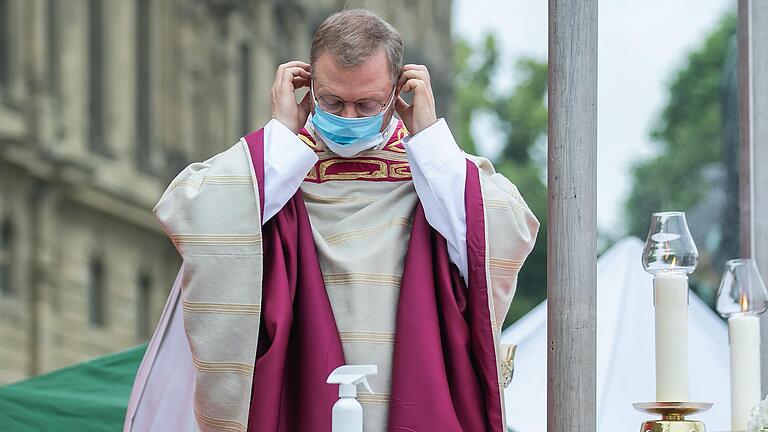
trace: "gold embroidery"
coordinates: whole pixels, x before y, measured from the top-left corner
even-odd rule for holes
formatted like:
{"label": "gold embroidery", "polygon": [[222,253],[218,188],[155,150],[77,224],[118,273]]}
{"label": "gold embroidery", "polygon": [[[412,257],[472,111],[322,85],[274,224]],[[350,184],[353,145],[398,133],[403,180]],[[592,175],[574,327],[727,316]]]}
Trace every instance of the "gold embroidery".
{"label": "gold embroidery", "polygon": [[390,394],[382,393],[371,394],[367,393],[360,392],[357,394],[357,398],[360,403],[381,404],[389,404],[390,398]]}
{"label": "gold embroidery", "polygon": [[254,235],[222,234],[179,234],[170,236],[171,240],[178,245],[183,245],[185,244],[203,246],[226,245],[236,246],[249,245],[256,245],[261,243],[261,234]]}
{"label": "gold embroidery", "polygon": [[397,139],[391,143],[386,146],[387,150],[398,153],[406,153],[405,149],[397,146],[402,142],[402,140],[408,133],[407,129],[403,125],[397,132]]}
{"label": "gold embroidery", "polygon": [[403,124],[401,128],[399,129],[398,134],[398,140],[402,140],[405,136],[409,134],[409,132],[407,128]]}
{"label": "gold embroidery", "polygon": [[375,200],[359,197],[353,196],[333,197],[321,196],[312,194],[302,190],[303,197],[311,202],[326,203],[356,202],[360,202],[368,204],[374,203]]}
{"label": "gold embroidery", "polygon": [[318,178],[317,170],[315,166],[313,166],[308,173],[305,178],[307,180],[317,180]]}
{"label": "gold embroidery", "polygon": [[357,342],[380,343],[393,343],[395,339],[395,335],[393,333],[383,332],[357,331],[347,331],[343,332],[339,332],[339,335],[341,342]]}
{"label": "gold embroidery", "polygon": [[406,161],[403,163],[394,163],[390,165],[390,176],[394,178],[412,178],[409,165]]}
{"label": "gold embroidery", "polygon": [[518,260],[512,260],[499,258],[495,258],[491,257],[489,260],[489,268],[501,269],[512,270],[517,270],[521,268],[522,262]]}
{"label": "gold embroidery", "polygon": [[195,406],[194,411],[197,418],[200,422],[217,429],[232,431],[237,432],[246,432],[246,427],[238,422],[220,419],[216,419],[205,415],[200,412]]}
{"label": "gold embroidery", "polygon": [[312,149],[316,151],[317,147],[316,143],[311,140],[312,139],[302,134],[298,134],[298,137],[308,146]]}
{"label": "gold embroidery", "polygon": [[392,152],[405,154],[406,152],[404,148],[397,147],[397,144],[399,144],[399,140],[390,144],[387,148],[387,150]]}
{"label": "gold embroidery", "polygon": [[184,312],[211,313],[236,314],[253,315],[261,314],[261,305],[257,304],[245,304],[223,303],[215,303],[193,302],[182,300]]}
{"label": "gold embroidery", "polygon": [[321,162],[332,159],[337,159],[350,162],[360,161],[371,158],[381,159],[387,162],[407,162],[408,160],[406,154],[394,153],[386,149],[380,150],[370,150],[365,152],[365,154],[358,157],[346,158],[341,158],[335,154],[330,152],[322,153],[317,154],[319,162]]}
{"label": "gold embroidery", "polygon": [[[346,159],[334,158],[322,162],[319,166],[319,176],[321,180],[345,180],[368,179],[372,179],[387,178],[387,163],[381,160],[369,159],[358,159],[350,160]],[[328,174],[327,172],[328,168],[336,164],[343,163],[356,163],[368,163],[376,166],[375,171],[369,171],[347,172],[335,174]]]}
{"label": "gold embroidery", "polygon": [[514,373],[514,361],[517,345],[511,344],[501,344],[502,358],[501,365],[501,370],[502,378],[500,384],[502,391],[511,383]]}
{"label": "gold embroidery", "polygon": [[379,285],[392,285],[399,286],[403,278],[386,274],[366,273],[341,273],[339,274],[330,274],[324,275],[324,280],[326,284],[353,284],[357,283]]}
{"label": "gold embroidery", "polygon": [[399,225],[411,229],[411,224],[409,220],[405,218],[398,218],[390,222],[369,228],[367,228],[336,234],[326,238],[326,243],[330,246],[336,245],[345,241],[368,236],[384,230],[390,227]]}
{"label": "gold embroidery", "polygon": [[249,377],[253,375],[253,366],[241,363],[229,362],[211,362],[203,361],[193,356],[192,359],[195,369],[201,372],[218,373],[235,373],[247,376]]}

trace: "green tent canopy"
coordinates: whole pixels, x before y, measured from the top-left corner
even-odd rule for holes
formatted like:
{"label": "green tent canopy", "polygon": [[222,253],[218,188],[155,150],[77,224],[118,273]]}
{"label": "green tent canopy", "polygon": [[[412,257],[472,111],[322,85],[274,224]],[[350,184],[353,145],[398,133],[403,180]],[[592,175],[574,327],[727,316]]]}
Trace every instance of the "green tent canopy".
{"label": "green tent canopy", "polygon": [[127,405],[135,376],[147,346],[146,344],[128,350],[93,359],[82,363],[0,387],[0,430],[9,432],[40,431],[80,432],[85,431],[121,431]]}

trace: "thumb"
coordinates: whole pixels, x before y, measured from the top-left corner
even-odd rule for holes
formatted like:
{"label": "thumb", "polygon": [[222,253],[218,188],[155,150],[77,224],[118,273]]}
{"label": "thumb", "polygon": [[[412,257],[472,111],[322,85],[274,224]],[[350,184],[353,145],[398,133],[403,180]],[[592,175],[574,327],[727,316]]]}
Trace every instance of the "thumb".
{"label": "thumb", "polygon": [[[299,104],[299,112],[300,116],[303,120],[305,122],[309,114],[311,107],[311,101],[310,92],[307,92]],[[302,125],[303,128],[303,122]]]}
{"label": "thumb", "polygon": [[395,106],[395,111],[402,116],[403,114],[410,106],[402,97],[398,95]]}

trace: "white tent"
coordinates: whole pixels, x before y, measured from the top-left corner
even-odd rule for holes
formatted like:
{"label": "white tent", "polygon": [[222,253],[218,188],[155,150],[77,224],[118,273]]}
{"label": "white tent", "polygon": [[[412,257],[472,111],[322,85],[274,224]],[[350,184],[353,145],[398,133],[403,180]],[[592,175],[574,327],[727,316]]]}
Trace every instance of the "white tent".
{"label": "white tent", "polygon": [[[636,238],[628,238],[618,242],[598,260],[598,305],[597,402],[598,430],[606,432],[617,430],[639,430],[642,421],[654,417],[634,410],[631,403],[653,401],[655,397],[654,360],[654,318],[652,302],[652,277],[641,268],[640,260],[643,244]],[[708,430],[728,430],[730,425],[729,360],[727,325],[691,291],[689,317],[689,355],[690,397],[691,401],[714,402],[711,411],[691,417],[705,421]],[[515,362],[515,377],[505,393],[507,420],[509,426],[520,432],[545,432],[547,407],[546,388],[547,353],[546,304],[545,301],[503,332],[501,342],[518,344]]]}

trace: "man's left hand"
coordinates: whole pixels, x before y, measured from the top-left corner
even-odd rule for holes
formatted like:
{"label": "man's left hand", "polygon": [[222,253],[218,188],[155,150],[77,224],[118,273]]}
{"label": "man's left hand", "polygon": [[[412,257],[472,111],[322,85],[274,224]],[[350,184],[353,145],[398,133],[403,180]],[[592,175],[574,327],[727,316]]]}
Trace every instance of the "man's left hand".
{"label": "man's left hand", "polygon": [[[437,122],[435,102],[431,86],[429,73],[426,66],[422,65],[409,64],[402,67],[397,85],[398,93],[395,109],[404,123],[409,132],[414,135],[424,129]],[[411,106],[400,96],[400,92],[413,92],[413,98]]]}

